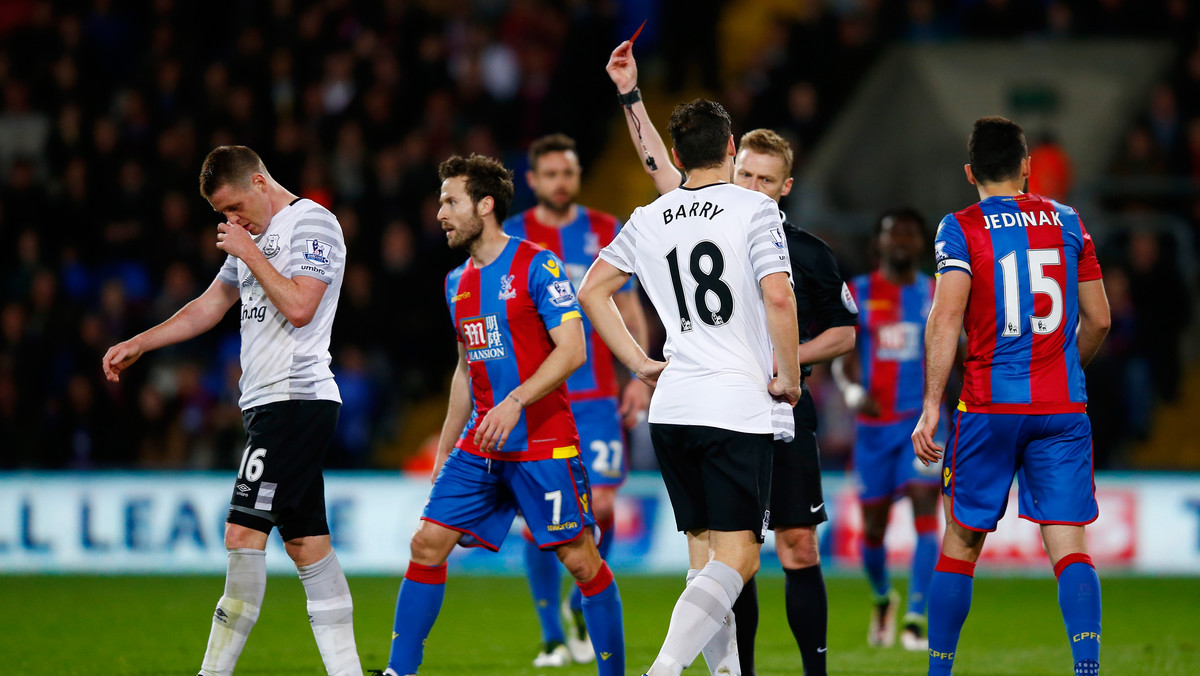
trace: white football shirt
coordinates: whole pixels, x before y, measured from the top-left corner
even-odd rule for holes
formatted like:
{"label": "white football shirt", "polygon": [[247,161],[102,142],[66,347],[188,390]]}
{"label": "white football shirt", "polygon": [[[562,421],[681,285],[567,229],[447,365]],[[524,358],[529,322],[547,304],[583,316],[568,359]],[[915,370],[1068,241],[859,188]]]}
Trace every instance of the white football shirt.
{"label": "white football shirt", "polygon": [[667,331],[664,354],[670,363],[661,375],[649,409],[650,423],[701,425],[749,433],[776,433],[790,439],[794,426],[791,408],[773,401],[767,389],[772,373],[772,350],[759,281],[764,277],[777,272],[792,274],[777,203],[765,195],[730,184],[721,183],[693,189],[681,187],[636,210],[610,245],[602,250],[599,257],[621,270],[638,276]]}
{"label": "white football shirt", "polygon": [[328,285],[311,322],[303,327],[295,327],[277,310],[245,263],[229,255],[217,276],[218,281],[240,288],[241,300],[241,339],[240,360],[243,373],[239,382],[241,393],[239,404],[242,409],[285,400],[342,400],[330,367],[329,343],[343,277],[345,246],[340,224],[330,211],[309,199],[299,199],[276,214],[256,242],[266,258],[284,277],[308,276],[320,279]]}

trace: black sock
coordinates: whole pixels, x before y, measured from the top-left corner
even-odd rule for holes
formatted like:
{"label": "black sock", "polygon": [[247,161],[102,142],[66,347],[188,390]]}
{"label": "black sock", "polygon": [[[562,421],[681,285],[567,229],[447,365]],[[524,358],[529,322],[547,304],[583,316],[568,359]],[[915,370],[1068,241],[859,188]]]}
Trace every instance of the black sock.
{"label": "black sock", "polygon": [[822,572],[819,564],[799,569],[785,569],[785,602],[788,621],[801,653],[805,676],[826,676],[828,601]]}
{"label": "black sock", "polygon": [[736,635],[742,676],[754,676],[754,653],[755,637],[758,625],[759,613],[756,578],[751,578],[745,585],[732,607],[736,624]]}

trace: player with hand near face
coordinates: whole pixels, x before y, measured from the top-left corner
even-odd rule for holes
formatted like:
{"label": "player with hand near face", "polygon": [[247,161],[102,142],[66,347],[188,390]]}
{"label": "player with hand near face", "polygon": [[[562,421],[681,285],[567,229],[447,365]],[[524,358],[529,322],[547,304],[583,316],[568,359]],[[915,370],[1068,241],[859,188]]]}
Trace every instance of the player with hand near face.
{"label": "player with hand near face", "polygon": [[240,400],[248,441],[235,484],[224,536],[228,559],[225,591],[215,611],[200,676],[231,675],[261,609],[266,585],[265,547],[271,530],[277,528],[304,584],[313,633],[328,674],[342,676],[362,673],[353,635],[351,594],[331,543],[324,502],[323,458],[335,432],[341,400],[330,366],[329,342],[345,264],[345,245],[337,218],[320,204],[296,196],[272,178],[256,153],[245,146],[221,146],[209,153],[200,172],[200,193],[227,221],[217,226],[217,245],[228,257],[209,288],[166,321],[107,350],[101,365],[112,382],[146,352],[189,339],[213,328],[235,302],[241,302]]}

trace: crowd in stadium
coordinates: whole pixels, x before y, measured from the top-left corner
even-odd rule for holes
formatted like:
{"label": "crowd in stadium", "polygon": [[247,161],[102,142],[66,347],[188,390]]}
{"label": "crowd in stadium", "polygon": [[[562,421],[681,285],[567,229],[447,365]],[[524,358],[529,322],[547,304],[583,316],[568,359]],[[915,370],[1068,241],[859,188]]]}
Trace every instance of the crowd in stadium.
{"label": "crowd in stadium", "polygon": [[[99,359],[109,345],[168,317],[211,282],[224,257],[213,245],[218,217],[195,191],[200,161],[217,144],[243,144],[256,149],[279,182],[335,211],[351,252],[331,349],[344,403],[332,465],[371,467],[377,446],[397,437],[415,403],[441,394],[455,357],[441,286],[445,272],[458,263],[437,222],[437,164],[450,154],[478,152],[500,158],[521,177],[529,140],[556,130],[576,138],[585,168],[603,149],[620,111],[603,67],[609,51],[650,13],[647,41],[664,54],[664,98],[688,78],[711,89],[733,114],[736,134],[759,125],[778,130],[796,144],[798,176],[804,159],[881,52],[896,41],[941,41],[968,37],[1047,40],[1097,36],[1172,38],[1178,50],[1174,67],[1151,92],[1110,167],[1112,177],[1150,179],[1145,195],[1128,190],[1109,208],[1173,212],[1200,235],[1200,10],[1188,2],[994,0],[816,1],[806,3],[765,39],[741,72],[723,72],[696,56],[718,52],[713,17],[726,2],[680,13],[681,0],[656,3],[518,0],[509,3],[311,0],[231,3],[219,13],[192,1],[6,2],[0,25],[0,232],[11,257],[0,273],[0,468],[227,467],[241,454],[236,317],[229,317],[218,331],[155,355],[116,385],[104,382]],[[1146,436],[1153,402],[1178,396],[1181,336],[1189,323],[1194,280],[1171,261],[1180,241],[1133,232],[1101,253],[1113,307],[1113,332],[1089,376],[1100,410],[1131,410],[1128,420],[1097,422],[1097,447]],[[530,206],[525,192],[513,208]]]}

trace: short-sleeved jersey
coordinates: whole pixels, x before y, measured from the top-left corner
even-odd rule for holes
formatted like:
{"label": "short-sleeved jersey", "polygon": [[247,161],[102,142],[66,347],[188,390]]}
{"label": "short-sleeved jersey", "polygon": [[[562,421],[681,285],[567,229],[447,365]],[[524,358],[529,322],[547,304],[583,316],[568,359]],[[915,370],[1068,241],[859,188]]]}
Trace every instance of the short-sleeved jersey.
{"label": "short-sleeved jersey", "polygon": [[[788,221],[785,215],[781,214],[791,267],[796,301],[800,343],[807,342],[830,328],[856,325],[858,310],[842,276],[836,259],[830,247],[818,237]],[[793,410],[794,419],[798,428],[816,432],[818,417],[812,394],[802,397]],[[812,364],[801,364],[803,377],[811,376]],[[807,383],[802,386],[807,391]]]}
{"label": "short-sleeved jersey", "polygon": [[239,288],[241,303],[241,338],[240,359],[242,370],[239,405],[243,410],[269,403],[288,400],[342,400],[330,367],[329,343],[342,283],[346,249],[340,224],[330,211],[309,199],[298,199],[274,215],[266,230],[255,240],[264,256],[285,277],[310,276],[329,284],[311,321],[304,327],[293,326],[272,303],[246,264],[229,255],[216,277],[220,282]]}
{"label": "short-sleeved jersey", "polygon": [[886,424],[910,417],[922,409],[924,381],[924,332],[933,297],[934,281],[926,275],[917,272],[914,282],[903,287],[889,281],[879,270],[852,279],[850,290],[859,308],[856,344],[862,376],[862,385],[881,410],[879,417],[858,416],[859,423]]}
{"label": "short-sleeved jersey", "polygon": [[[618,231],[619,223],[614,216],[580,206],[576,219],[561,228],[543,224],[536,219],[535,210],[531,209],[507,219],[503,227],[510,236],[526,239],[552,252],[562,260],[568,276],[573,284],[577,287],[603,247],[610,243]],[[618,387],[611,352],[595,331],[585,314],[583,318],[585,332],[587,361],[568,378],[566,385],[571,402],[618,396]],[[620,291],[628,291],[634,288],[632,278]]]}
{"label": "short-sleeved jersey", "polygon": [[960,409],[973,412],[1040,414],[1083,412],[1086,407],[1085,380],[1076,341],[1078,318],[1078,283],[1102,278],[1092,241],[1074,209],[1038,195],[1026,194],[1015,197],[992,197],[942,219],[935,241],[935,254],[939,276],[957,270],[973,276],[964,323],[968,344]]}
{"label": "short-sleeved jersey", "polygon": [[611,244],[600,252],[600,257],[622,271],[638,276],[667,332],[664,354],[670,362],[658,381],[649,412],[649,422],[708,426],[749,433],[795,431],[790,408],[777,409],[766,388],[772,376],[772,351],[759,281],[769,274],[791,272],[778,205],[766,195],[729,184],[716,184],[694,189],[679,188],[636,210]]}
{"label": "short-sleeved jersey", "polygon": [[499,257],[480,269],[469,259],[446,276],[445,293],[458,340],[465,347],[474,409],[455,447],[476,455],[507,460],[535,460],[576,456],[579,437],[569,407],[565,383],[525,408],[501,451],[483,452],[474,442],[475,430],[489,410],[535,373],[555,347],[548,331],[569,320],[582,318],[575,292],[561,262],[553,253],[522,239],[510,238]]}
{"label": "short-sleeved jersey", "polygon": [[830,247],[818,237],[788,221],[785,216],[783,224],[792,271],[796,298],[800,343],[807,342],[826,330],[836,327],[856,325],[859,311],[841,275],[837,261]]}

